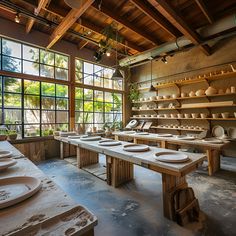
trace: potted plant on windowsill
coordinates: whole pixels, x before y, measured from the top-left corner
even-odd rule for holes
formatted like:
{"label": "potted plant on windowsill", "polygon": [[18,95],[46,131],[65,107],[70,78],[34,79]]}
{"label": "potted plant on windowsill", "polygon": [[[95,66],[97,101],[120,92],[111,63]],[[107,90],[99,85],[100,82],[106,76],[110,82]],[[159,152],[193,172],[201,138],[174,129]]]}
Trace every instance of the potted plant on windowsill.
{"label": "potted plant on windowsill", "polygon": [[16,140],[17,138],[17,131],[15,130],[10,130],[6,133],[8,134],[8,139],[12,141],[12,140]]}
{"label": "potted plant on windowsill", "polygon": [[5,141],[7,138],[7,130],[0,130],[0,141]]}

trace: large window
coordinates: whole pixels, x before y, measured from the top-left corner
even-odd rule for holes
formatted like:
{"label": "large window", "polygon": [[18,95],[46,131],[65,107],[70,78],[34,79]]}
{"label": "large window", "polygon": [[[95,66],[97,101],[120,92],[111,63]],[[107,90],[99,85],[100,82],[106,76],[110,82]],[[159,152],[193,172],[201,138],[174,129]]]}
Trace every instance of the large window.
{"label": "large window", "polygon": [[68,130],[68,86],[59,84],[42,82],[8,77],[0,77],[1,85],[1,124],[6,126],[10,129],[16,130],[21,137],[44,136],[52,135],[54,130],[58,129],[63,130]]}
{"label": "large window", "polygon": [[4,38],[0,38],[1,47],[0,52],[0,69],[7,71],[27,74],[44,77],[56,79],[61,80],[68,80],[68,66],[69,60],[68,56],[67,56],[42,49],[17,42]]}
{"label": "large window", "polygon": [[118,90],[122,90],[123,88],[123,82],[122,80],[116,81],[118,80],[111,80],[112,75],[114,71],[113,69],[95,64],[94,64],[77,59],[76,59],[75,63],[76,67],[76,82],[81,83],[88,85]]}

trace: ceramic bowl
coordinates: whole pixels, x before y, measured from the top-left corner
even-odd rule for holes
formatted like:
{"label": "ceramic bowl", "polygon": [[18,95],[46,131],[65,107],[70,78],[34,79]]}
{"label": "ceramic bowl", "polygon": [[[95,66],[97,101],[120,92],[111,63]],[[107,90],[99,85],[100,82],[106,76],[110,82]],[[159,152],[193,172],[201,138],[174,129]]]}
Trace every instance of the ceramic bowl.
{"label": "ceramic bowl", "polygon": [[199,117],[199,113],[192,113],[191,115],[193,116],[191,117],[195,119]]}
{"label": "ceramic bowl", "polygon": [[177,114],[171,114],[171,118],[176,118],[177,116]]}
{"label": "ceramic bowl", "polygon": [[164,105],[163,104],[159,104],[158,107],[160,109],[164,108]]}
{"label": "ceramic bowl", "polygon": [[208,96],[212,95],[217,94],[217,89],[215,89],[215,88],[210,86],[209,88],[208,86],[208,88],[205,92],[207,96]]}
{"label": "ceramic bowl", "polygon": [[194,97],[195,96],[195,92],[191,91],[189,94],[189,97]]}
{"label": "ceramic bowl", "polygon": [[166,118],[169,118],[171,116],[168,114],[164,114],[165,119]]}
{"label": "ceramic bowl", "polygon": [[191,114],[185,113],[184,116],[186,118],[191,118]]}
{"label": "ceramic bowl", "polygon": [[197,95],[195,96],[204,96],[205,94],[205,90],[201,89],[200,89],[198,90],[197,90],[195,94]]}
{"label": "ceramic bowl", "polygon": [[156,96],[157,101],[158,100],[163,99],[163,96],[157,95],[159,96]]}
{"label": "ceramic bowl", "polygon": [[206,113],[202,113],[201,112],[200,117],[203,119],[207,118],[208,115]]}
{"label": "ceramic bowl", "polygon": [[144,98],[141,98],[138,100],[143,101],[144,101]]}
{"label": "ceramic bowl", "polygon": [[177,94],[172,94],[172,98],[176,99],[177,98],[180,96]]}
{"label": "ceramic bowl", "polygon": [[229,112],[223,112],[225,113],[221,113],[222,118],[229,118]]}
{"label": "ceramic bowl", "polygon": [[219,113],[213,113],[212,116],[214,118],[219,118],[220,113],[219,115]]}
{"label": "ceramic bowl", "polygon": [[236,112],[234,112],[234,116],[236,119]]}
{"label": "ceramic bowl", "polygon": [[156,100],[156,96],[152,96],[148,99],[152,101],[155,100]]}
{"label": "ceramic bowl", "polygon": [[164,95],[163,98],[165,99],[169,99],[170,97],[170,95]]}
{"label": "ceramic bowl", "polygon": [[231,92],[231,89],[229,88],[227,88],[225,93],[228,94],[232,93]]}
{"label": "ceramic bowl", "polygon": [[177,114],[177,117],[180,118],[184,118],[184,114]]}
{"label": "ceramic bowl", "polygon": [[188,96],[187,95],[186,93],[181,93],[181,97],[183,98]]}

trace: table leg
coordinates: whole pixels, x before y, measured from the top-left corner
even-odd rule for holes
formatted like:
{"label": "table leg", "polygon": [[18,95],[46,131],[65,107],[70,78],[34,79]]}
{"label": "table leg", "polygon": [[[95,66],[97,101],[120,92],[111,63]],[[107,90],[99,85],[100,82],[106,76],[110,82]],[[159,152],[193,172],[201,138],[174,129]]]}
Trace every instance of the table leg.
{"label": "table leg", "polygon": [[133,179],[133,164],[127,161],[126,161],[116,158],[108,156],[106,156],[107,178],[107,184],[114,186],[112,187],[117,187],[120,185]]}
{"label": "table leg", "polygon": [[160,142],[161,146],[159,147],[163,148],[167,148],[167,142],[164,140],[163,140]]}
{"label": "table leg", "polygon": [[62,142],[60,142],[60,159],[64,159],[64,143]]}
{"label": "table leg", "polygon": [[119,136],[117,135],[115,135],[114,139],[117,141],[119,141]]}
{"label": "table leg", "polygon": [[98,157],[98,153],[88,150],[83,148],[77,147],[77,160],[78,168],[82,168],[82,167],[98,163],[99,158]]}
{"label": "table leg", "polygon": [[173,201],[173,196],[174,192],[178,189],[185,188],[188,186],[186,180],[185,176],[181,177],[179,177],[163,173],[162,176],[162,182],[163,200],[163,212],[165,217],[171,220],[174,220],[174,216]]}
{"label": "table leg", "polygon": [[216,150],[208,149],[207,151],[206,149],[208,164],[208,172],[209,176],[211,176],[220,169],[220,151]]}
{"label": "table leg", "polygon": [[81,234],[81,236],[94,236],[94,229],[95,228],[91,229],[90,230],[86,232]]}

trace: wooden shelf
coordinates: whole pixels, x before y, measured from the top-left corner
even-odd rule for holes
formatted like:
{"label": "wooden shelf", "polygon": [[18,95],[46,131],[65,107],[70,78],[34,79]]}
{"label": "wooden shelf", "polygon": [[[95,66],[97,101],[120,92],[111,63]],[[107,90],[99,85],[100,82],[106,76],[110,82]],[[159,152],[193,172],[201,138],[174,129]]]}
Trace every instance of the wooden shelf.
{"label": "wooden shelf", "polygon": [[155,126],[151,126],[151,128],[156,129],[172,130],[184,131],[188,131],[201,132],[207,130],[205,129],[192,129],[178,128],[171,128],[161,127]]}
{"label": "wooden shelf", "polygon": [[224,121],[236,121],[236,118],[231,118],[233,117],[229,118],[174,118],[168,117],[170,118],[160,117],[161,118],[157,117],[130,117],[130,119],[149,119],[164,120],[209,120]]}
{"label": "wooden shelf", "polygon": [[236,95],[236,93],[230,93],[226,94],[221,94],[207,95],[209,96],[205,95],[201,96],[187,97],[182,97],[174,98],[164,99],[152,100],[144,101],[140,101],[132,102],[133,104],[144,103],[159,102],[173,101],[176,100],[184,100],[193,99],[206,98],[217,97],[232,96]]}

